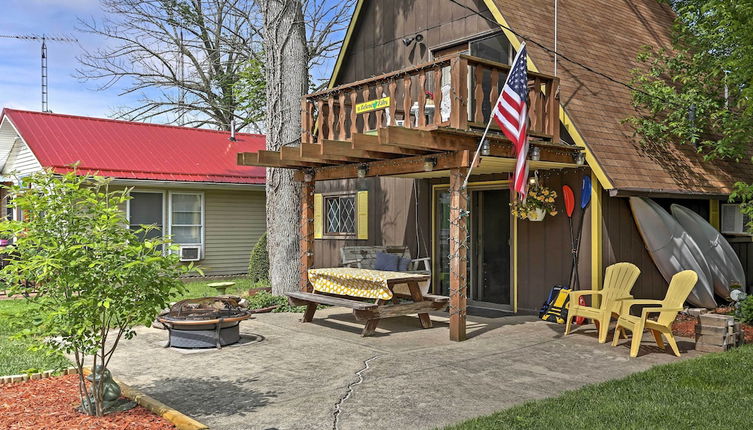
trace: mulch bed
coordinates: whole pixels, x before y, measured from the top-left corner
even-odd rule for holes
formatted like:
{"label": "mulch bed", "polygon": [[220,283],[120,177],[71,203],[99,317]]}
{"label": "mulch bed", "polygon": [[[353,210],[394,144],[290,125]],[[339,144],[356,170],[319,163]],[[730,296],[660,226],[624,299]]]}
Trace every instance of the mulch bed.
{"label": "mulch bed", "polygon": [[[679,314],[672,325],[672,331],[674,335],[684,337],[695,338],[695,328],[697,321],[696,317],[686,314]],[[741,328],[744,334],[744,343],[753,343],[753,326],[746,324],[741,324]],[[733,312],[733,308],[721,307],[714,310],[714,313],[723,314],[728,314]]]}
{"label": "mulch bed", "polygon": [[80,403],[78,391],[78,375],[68,375],[24,382],[7,386],[0,386],[0,429],[119,429],[124,430],[147,429],[151,430],[174,429],[172,423],[140,406],[130,410],[100,417],[94,417],[81,414],[75,409]]}

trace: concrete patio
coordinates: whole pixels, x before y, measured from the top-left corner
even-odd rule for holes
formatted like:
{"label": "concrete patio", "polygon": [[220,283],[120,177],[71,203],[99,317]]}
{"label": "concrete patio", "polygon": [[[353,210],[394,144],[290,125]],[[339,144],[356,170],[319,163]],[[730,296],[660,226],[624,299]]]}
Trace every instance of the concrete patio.
{"label": "concrete patio", "polygon": [[[446,314],[432,315],[433,329],[421,330],[416,317],[405,317],[383,320],[374,337],[360,337],[361,327],[345,309],[331,308],[318,312],[313,324],[300,324],[298,315],[282,313],[259,315],[241,325],[243,343],[220,350],[189,351],[163,348],[168,333],[163,330],[141,327],[135,340],[123,341],[110,365],[113,374],[150,395],[216,429],[332,429],[336,406],[348,392],[348,385],[358,382],[357,373],[371,357],[362,383],[353,386],[350,396],[342,401],[337,429],[422,429],[439,427],[588,384],[622,377],[658,364],[677,362],[677,358],[651,344],[651,335],[646,336],[638,359],[628,359],[629,348],[624,340],[619,347],[596,343],[594,326],[582,328],[566,338],[562,337],[564,327],[539,321],[530,316],[511,316],[499,318],[469,317],[469,340],[461,343],[449,342]],[[678,339],[684,359],[698,355],[689,341]]]}

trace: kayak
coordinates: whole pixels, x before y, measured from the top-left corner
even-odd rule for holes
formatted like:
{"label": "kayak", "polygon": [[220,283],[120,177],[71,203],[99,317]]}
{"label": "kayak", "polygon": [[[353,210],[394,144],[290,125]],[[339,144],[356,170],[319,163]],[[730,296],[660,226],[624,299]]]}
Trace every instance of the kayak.
{"label": "kayak", "polygon": [[691,292],[687,300],[694,306],[709,308],[716,308],[716,303],[714,297],[711,271],[707,262],[698,245],[677,220],[659,205],[652,200],[640,197],[630,197],[630,204],[636,224],[649,254],[656,265],[659,271],[668,283],[675,274],[684,270],[694,270],[699,277],[695,287]]}
{"label": "kayak", "polygon": [[739,258],[723,235],[702,217],[693,211],[681,205],[673,204],[671,208],[671,213],[695,241],[708,262],[713,280],[714,290],[718,296],[730,301],[731,286],[745,286],[745,274]]}

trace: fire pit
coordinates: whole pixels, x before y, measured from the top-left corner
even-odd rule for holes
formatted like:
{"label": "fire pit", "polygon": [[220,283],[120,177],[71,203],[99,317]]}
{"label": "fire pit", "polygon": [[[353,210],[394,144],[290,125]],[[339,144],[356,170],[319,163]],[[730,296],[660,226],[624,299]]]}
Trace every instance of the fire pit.
{"label": "fire pit", "polygon": [[241,321],[251,318],[251,313],[246,309],[240,306],[237,299],[226,297],[206,297],[195,299],[188,299],[175,303],[168,312],[158,317],[158,321],[169,331],[169,340],[166,347],[187,348],[219,348],[236,343],[240,340],[239,325]]}

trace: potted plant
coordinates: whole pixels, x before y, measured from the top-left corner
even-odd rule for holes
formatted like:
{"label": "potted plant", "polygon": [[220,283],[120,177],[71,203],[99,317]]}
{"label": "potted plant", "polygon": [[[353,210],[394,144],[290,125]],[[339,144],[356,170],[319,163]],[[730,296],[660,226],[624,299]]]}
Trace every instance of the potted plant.
{"label": "potted plant", "polygon": [[555,201],[557,197],[557,192],[541,185],[537,183],[529,187],[525,200],[516,200],[510,204],[511,208],[511,214],[516,217],[522,219],[527,219],[531,221],[541,221],[545,218],[546,214],[553,216],[557,215]]}

